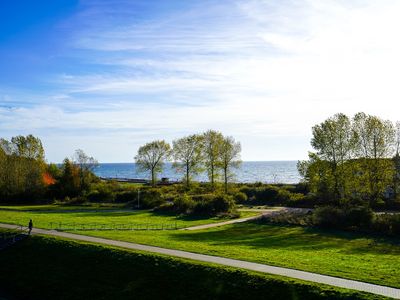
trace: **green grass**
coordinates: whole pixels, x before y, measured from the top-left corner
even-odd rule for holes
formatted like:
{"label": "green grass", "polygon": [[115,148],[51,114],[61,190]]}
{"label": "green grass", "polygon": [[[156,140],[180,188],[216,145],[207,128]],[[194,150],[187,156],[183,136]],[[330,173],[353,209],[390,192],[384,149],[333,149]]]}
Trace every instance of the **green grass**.
{"label": "green grass", "polygon": [[245,297],[249,299],[306,299],[310,300],[325,299],[384,299],[379,296],[270,275],[262,274],[221,266],[196,262],[140,252],[60,239],[34,236],[2,251],[0,258],[0,265],[8,272],[0,272],[0,295],[12,299],[122,299],[241,299]]}
{"label": "green grass", "polygon": [[[251,223],[244,223],[205,230],[193,231],[86,231],[77,233],[89,235],[189,251],[292,268],[329,275],[379,284],[400,288],[400,239],[387,239],[365,235],[335,231],[328,231],[292,226],[263,225]],[[189,226],[221,221],[217,219],[189,219],[167,215],[159,215],[147,211],[137,212],[122,212],[94,211],[69,213],[55,212],[0,211],[0,222],[4,222],[17,224],[23,221],[23,225],[32,217],[36,226],[46,228],[46,224],[52,220],[73,220],[77,222],[121,222],[125,221],[134,222],[165,222],[177,220],[183,224]]]}
{"label": "green grass", "polygon": [[[159,213],[146,210],[137,211],[126,209],[109,209],[102,207],[91,207],[79,206],[75,207],[69,206],[42,205],[40,206],[16,206],[18,207],[4,206],[0,206],[0,222],[12,224],[27,225],[30,219],[32,219],[35,227],[48,229],[53,227],[60,223],[93,224],[126,224],[130,223],[139,224],[175,224],[180,228],[205,224],[225,221],[226,219],[215,217],[178,216],[172,213]],[[244,217],[258,215],[254,212],[242,212],[240,216]]]}
{"label": "green grass", "polygon": [[289,227],[243,223],[206,230],[193,231],[155,232],[150,234],[146,232],[113,232],[107,231],[101,232],[91,231],[84,234],[108,238],[207,254],[286,267],[340,277],[400,288],[400,239],[383,239],[342,232],[331,232],[300,227]]}

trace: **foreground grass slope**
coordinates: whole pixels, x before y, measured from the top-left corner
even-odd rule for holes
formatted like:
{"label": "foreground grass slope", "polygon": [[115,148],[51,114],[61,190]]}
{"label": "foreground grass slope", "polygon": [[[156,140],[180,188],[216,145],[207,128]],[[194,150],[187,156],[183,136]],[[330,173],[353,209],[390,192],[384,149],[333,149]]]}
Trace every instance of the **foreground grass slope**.
{"label": "foreground grass slope", "polygon": [[189,261],[89,244],[35,236],[2,251],[0,258],[0,264],[5,272],[0,272],[0,290],[18,299],[241,299],[245,297],[249,299],[383,299],[381,297],[340,289],[272,276],[201,263],[194,263]]}
{"label": "foreground grass slope", "polygon": [[100,231],[85,232],[85,234],[133,242],[201,253],[292,268],[312,272],[400,288],[400,239],[386,239],[337,231],[329,231],[293,226],[262,225],[251,223],[243,223],[206,230],[193,231],[155,232],[151,234],[144,232]]}

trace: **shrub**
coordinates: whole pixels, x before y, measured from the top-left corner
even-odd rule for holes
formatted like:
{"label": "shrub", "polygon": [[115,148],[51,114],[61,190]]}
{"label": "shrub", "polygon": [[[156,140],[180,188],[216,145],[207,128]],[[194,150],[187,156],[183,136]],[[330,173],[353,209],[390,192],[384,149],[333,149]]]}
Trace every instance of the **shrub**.
{"label": "shrub", "polygon": [[162,194],[159,189],[153,188],[155,189],[149,189],[142,192],[141,191],[140,198],[140,207],[143,208],[154,208],[159,206],[164,203],[165,203],[165,199],[163,198]]}
{"label": "shrub", "polygon": [[193,200],[195,201],[195,205],[192,211],[197,214],[209,214],[214,215],[227,212],[232,212],[235,208],[235,203],[232,196],[221,194],[213,195],[215,194],[208,194],[204,195],[193,196]]}
{"label": "shrub", "polygon": [[174,204],[174,210],[181,213],[191,213],[193,210],[196,204],[196,203],[189,195],[183,194],[175,199]]}
{"label": "shrub", "polygon": [[334,228],[341,227],[344,218],[343,215],[343,211],[339,208],[331,206],[325,206],[321,207],[315,208],[312,219],[314,225],[320,226],[323,227]]}
{"label": "shrub", "polygon": [[89,201],[92,202],[113,202],[115,198],[115,196],[112,190],[109,186],[105,185],[100,185],[98,188],[98,189],[90,191],[86,196]]}
{"label": "shrub", "polygon": [[233,196],[234,199],[236,203],[242,203],[247,201],[248,199],[247,195],[245,193],[241,192],[236,192]]}
{"label": "shrub", "polygon": [[122,203],[124,203],[137,200],[138,193],[136,192],[138,191],[125,191],[121,192],[117,192],[115,195],[115,202]]}
{"label": "shrub", "polygon": [[345,218],[343,226],[353,227],[364,228],[369,228],[372,223],[374,216],[374,214],[372,210],[367,207],[363,206],[359,206],[357,207],[352,207],[346,211],[345,210],[344,216]]}
{"label": "shrub", "polygon": [[381,215],[377,215],[372,224],[372,229],[373,231],[383,233],[389,235],[393,235],[400,236],[400,215],[396,214],[379,214]]}
{"label": "shrub", "polygon": [[216,195],[211,201],[211,206],[213,210],[214,213],[228,212],[232,210],[235,206],[235,203],[232,196],[219,194],[221,195]]}

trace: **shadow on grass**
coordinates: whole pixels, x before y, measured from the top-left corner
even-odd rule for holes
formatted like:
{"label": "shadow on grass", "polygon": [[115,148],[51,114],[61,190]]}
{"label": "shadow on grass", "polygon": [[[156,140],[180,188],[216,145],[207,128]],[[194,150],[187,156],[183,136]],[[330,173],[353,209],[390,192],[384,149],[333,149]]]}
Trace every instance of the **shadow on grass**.
{"label": "shadow on grass", "polygon": [[181,241],[199,241],[215,244],[235,246],[243,245],[258,249],[281,249],[299,251],[303,250],[308,251],[328,249],[335,249],[345,254],[393,254],[400,255],[400,239],[395,239],[376,237],[348,232],[326,230],[296,226],[264,225],[249,223],[245,224],[243,223],[205,231],[195,231],[176,234],[171,234],[171,238]]}

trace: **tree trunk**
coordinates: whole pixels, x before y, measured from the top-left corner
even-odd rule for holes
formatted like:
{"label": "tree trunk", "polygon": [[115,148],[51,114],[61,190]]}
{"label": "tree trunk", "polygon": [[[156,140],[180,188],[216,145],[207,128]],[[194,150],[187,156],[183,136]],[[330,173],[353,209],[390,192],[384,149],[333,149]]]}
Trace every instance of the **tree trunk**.
{"label": "tree trunk", "polygon": [[224,169],[224,177],[225,189],[225,193],[229,192],[228,191],[228,185],[227,187],[228,182],[228,178],[227,173],[228,171],[226,167]]}
{"label": "tree trunk", "polygon": [[155,171],[153,167],[151,170],[152,184],[152,186],[155,187],[156,180],[155,175]]}
{"label": "tree trunk", "polygon": [[189,176],[189,166],[190,165],[186,164],[186,183],[188,190],[189,188],[190,183]]}

